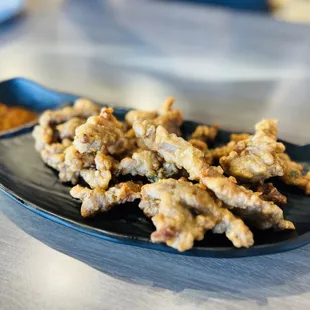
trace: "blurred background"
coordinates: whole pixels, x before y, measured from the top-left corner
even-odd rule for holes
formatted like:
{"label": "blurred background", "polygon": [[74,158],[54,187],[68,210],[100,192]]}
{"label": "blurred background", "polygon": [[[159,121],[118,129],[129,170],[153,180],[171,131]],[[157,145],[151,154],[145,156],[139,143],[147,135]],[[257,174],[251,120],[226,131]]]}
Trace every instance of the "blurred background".
{"label": "blurred background", "polygon": [[309,99],[310,39],[310,0],[162,0],[0,0],[0,81],[20,76],[32,79],[49,87],[89,97],[99,101],[121,106],[128,106],[148,109],[158,105],[168,96],[174,96],[178,107],[184,112],[186,118],[209,123],[218,123],[224,128],[234,130],[252,130],[254,123],[264,117],[279,118],[280,137],[299,143],[309,143],[308,132]]}

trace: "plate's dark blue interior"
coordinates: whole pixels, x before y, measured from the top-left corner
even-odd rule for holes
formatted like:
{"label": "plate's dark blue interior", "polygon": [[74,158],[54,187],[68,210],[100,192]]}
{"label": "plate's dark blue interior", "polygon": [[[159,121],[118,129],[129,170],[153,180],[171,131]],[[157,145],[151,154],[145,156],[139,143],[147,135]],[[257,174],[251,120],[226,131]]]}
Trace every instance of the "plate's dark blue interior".
{"label": "plate's dark blue interior", "polygon": [[[69,187],[60,183],[55,172],[43,164],[38,153],[34,150],[34,142],[31,136],[31,129],[27,128],[3,137],[0,141],[0,178],[1,188],[23,205],[33,211],[52,220],[89,234],[116,242],[122,242],[177,253],[173,250],[163,245],[156,245],[149,242],[149,235],[154,229],[150,221],[146,219],[135,203],[120,206],[107,213],[90,220],[83,219],[79,212],[79,203],[71,198],[69,194]],[[279,232],[269,231],[254,231],[255,239],[255,246],[248,249],[234,249],[224,235],[215,235],[207,233],[205,239],[197,244],[194,249],[184,254],[192,255],[226,257],[235,257],[274,253],[295,248],[310,242],[310,197],[305,196],[300,190],[277,183],[278,189],[288,197],[288,203],[284,209],[285,217],[296,224],[296,231]],[[0,102],[29,107],[32,103],[40,110],[39,104],[43,103],[43,109],[61,106],[66,102],[74,100],[75,96],[55,92],[25,79],[17,79],[0,83]],[[298,146],[286,143],[288,152],[294,159],[310,165],[310,146]],[[186,120],[182,129],[185,136],[194,130],[197,124]],[[229,138],[229,132],[221,131],[215,143],[217,145],[225,143]],[[116,113],[119,118],[123,117],[127,110],[115,108]]]}

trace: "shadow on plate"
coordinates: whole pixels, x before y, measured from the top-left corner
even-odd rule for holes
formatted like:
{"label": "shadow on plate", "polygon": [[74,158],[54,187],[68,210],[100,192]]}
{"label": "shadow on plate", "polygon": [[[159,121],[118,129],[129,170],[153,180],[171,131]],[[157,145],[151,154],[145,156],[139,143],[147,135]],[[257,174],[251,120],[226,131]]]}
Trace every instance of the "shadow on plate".
{"label": "shadow on plate", "polygon": [[[124,245],[107,242],[75,231],[50,221],[32,213],[6,198],[0,209],[7,218],[28,234],[50,247],[82,262],[104,273],[128,282],[179,292],[182,296],[187,294],[187,290],[191,290],[191,297],[194,293],[196,299],[203,301],[211,297],[226,299],[254,300],[260,304],[265,304],[268,297],[277,297],[301,294],[309,290],[310,286],[310,266],[304,265],[304,257],[309,256],[309,247],[285,253],[270,256],[235,259],[221,259],[190,257],[175,255]],[[282,290],[276,288],[283,285],[290,289]]]}

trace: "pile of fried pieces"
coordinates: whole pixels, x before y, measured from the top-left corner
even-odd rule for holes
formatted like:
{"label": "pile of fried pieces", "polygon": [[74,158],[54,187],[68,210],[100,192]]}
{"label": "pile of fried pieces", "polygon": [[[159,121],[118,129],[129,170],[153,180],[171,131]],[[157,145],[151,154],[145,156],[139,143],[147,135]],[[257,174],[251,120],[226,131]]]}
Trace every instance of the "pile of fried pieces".
{"label": "pile of fried pieces", "polygon": [[218,126],[198,126],[187,141],[182,137],[180,128],[183,122],[182,112],[172,107],[174,99],[170,97],[158,111],[148,111],[132,110],[127,113],[124,122],[119,121],[113,114],[113,108],[101,108],[87,99],[78,99],[74,104],[55,111],[49,110],[44,112],[39,119],[39,124],[34,129],[35,146],[46,164],[59,172],[59,177],[62,182],[69,182],[75,185],[70,192],[73,197],[81,201],[81,216],[90,217],[102,212],[106,212],[115,206],[136,200],[140,200],[139,206],[147,217],[151,218],[156,229],[151,235],[151,241],[155,243],[164,243],[182,252],[192,248],[195,240],[202,240],[206,231],[210,230],[217,234],[225,234],[235,247],[250,247],[254,244],[253,234],[247,225],[260,229],[293,230],[295,224],[283,218],[283,212],[281,208],[288,200],[270,183],[264,182],[272,177],[279,177],[284,183],[302,188],[306,194],[310,194],[310,174],[303,175],[303,166],[293,161],[285,152],[285,146],[277,140],[277,122],[273,120],[263,120],[256,125],[254,135],[244,134],[232,134],[229,144],[209,150],[208,144],[216,138]]}

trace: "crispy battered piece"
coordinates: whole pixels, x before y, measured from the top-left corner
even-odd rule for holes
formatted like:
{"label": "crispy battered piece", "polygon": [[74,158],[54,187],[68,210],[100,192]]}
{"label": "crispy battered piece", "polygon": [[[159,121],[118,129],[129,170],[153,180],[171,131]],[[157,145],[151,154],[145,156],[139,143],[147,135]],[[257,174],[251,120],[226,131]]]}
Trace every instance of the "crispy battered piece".
{"label": "crispy battered piece", "polygon": [[152,124],[146,121],[141,122],[136,122],[133,127],[137,136],[143,138],[144,142],[150,150],[156,151],[159,155],[163,157],[166,162],[174,164],[180,169],[184,168],[189,174],[189,179],[199,181],[202,173],[209,175],[215,175],[217,176],[222,174],[222,169],[219,167],[210,167],[207,163],[202,151],[192,146],[192,144],[180,137],[178,137],[174,134],[170,134],[161,126],[156,127]]}
{"label": "crispy battered piece", "polygon": [[71,189],[70,193],[73,197],[82,200],[81,212],[82,217],[90,217],[96,215],[97,213],[109,211],[111,208],[119,204],[123,204],[127,202],[131,202],[135,200],[140,198],[141,185],[130,181],[128,182],[120,183],[110,188],[106,192],[104,189],[97,187],[92,190],[88,188],[77,185]]}
{"label": "crispy battered piece", "polygon": [[250,137],[251,136],[247,133],[239,133],[241,134],[234,133],[236,134],[231,134],[230,137],[231,141],[237,142],[249,139]]}
{"label": "crispy battered piece", "polygon": [[113,115],[113,108],[103,108],[101,111],[99,116],[93,116],[88,118],[86,123],[80,126],[76,129],[76,133],[73,144],[80,153],[90,153],[103,152],[111,154],[119,154],[123,152],[126,146],[125,144],[124,133],[122,129],[122,123],[117,120]]}
{"label": "crispy battered piece", "polygon": [[157,230],[151,234],[151,240],[155,243],[165,243],[169,246],[174,248],[181,252],[185,251],[192,248],[195,240],[203,240],[205,232],[211,229],[216,225],[216,221],[214,217],[207,215],[194,215],[189,209],[182,205],[179,201],[169,194],[163,194],[159,206],[159,213],[152,218],[153,223]]}
{"label": "crispy battered piece", "polygon": [[306,195],[310,195],[310,172],[306,173],[308,174],[303,175],[303,169],[304,169],[302,165],[296,162],[292,161],[288,154],[282,153],[283,154],[278,154],[278,160],[279,160],[284,172],[283,176],[281,176],[281,179],[285,184],[290,185],[296,186],[304,190]]}
{"label": "crispy battered piece", "polygon": [[260,197],[262,199],[268,201],[273,201],[275,204],[280,205],[285,205],[287,202],[287,197],[280,193],[275,186],[271,183],[262,183],[264,184],[259,184],[256,189],[256,192],[260,192],[262,193]]}
{"label": "crispy battered piece", "polygon": [[174,102],[174,98],[168,98],[165,102],[162,107],[160,107],[158,112],[156,111],[149,111],[133,110],[128,112],[125,117],[126,122],[131,126],[137,121],[141,122],[145,120],[149,121],[158,126],[159,125],[163,126],[169,133],[174,133],[178,135],[181,135],[180,127],[183,122],[183,116],[179,109],[172,109],[173,104]]}
{"label": "crispy battered piece", "polygon": [[74,145],[72,145],[69,147],[64,151],[65,155],[65,162],[66,166],[70,167],[71,170],[76,171],[80,171],[83,169],[89,168],[94,166],[95,164],[95,155],[92,153],[85,153],[83,154],[78,151]]}
{"label": "crispy battered piece", "polygon": [[192,134],[190,138],[191,139],[195,139],[200,140],[205,142],[210,141],[214,141],[217,135],[219,126],[215,125],[214,126],[198,125],[195,130]]}
{"label": "crispy battered piece", "polygon": [[282,229],[294,229],[294,225],[290,222],[283,219],[283,212],[278,206],[271,202],[263,200],[259,198],[259,193],[255,193],[242,187],[237,185],[234,180],[225,178],[221,173],[221,169],[207,165],[202,152],[194,147],[188,142],[181,138],[173,134],[169,134],[164,128],[159,126],[156,130],[154,125],[150,124],[146,121],[141,123],[136,122],[133,127],[137,136],[143,138],[147,146],[152,150],[157,151],[167,162],[174,163],[179,169],[184,168],[189,174],[189,179],[199,181],[213,191],[216,196],[232,208],[240,209],[242,210],[247,209],[253,217],[261,216],[258,226],[262,228],[267,228],[274,227]]}
{"label": "crispy battered piece", "polygon": [[73,184],[77,184],[79,176],[79,172],[70,169],[65,163],[65,151],[70,145],[71,141],[65,138],[62,143],[54,143],[46,146],[41,152],[41,156],[43,160],[46,164],[59,172],[59,179],[63,182],[70,182]]}
{"label": "crispy battered piece", "polygon": [[277,157],[276,154],[281,153],[285,150],[284,144],[276,142],[277,136],[277,122],[273,120],[263,120],[255,126],[256,131],[255,135],[245,140],[239,141],[235,148],[235,151],[230,152],[230,154],[221,158],[219,162],[226,173],[235,177],[239,180],[246,182],[261,182],[271,177],[283,175],[283,170]]}
{"label": "crispy battered piece", "polygon": [[230,181],[226,178],[220,177],[208,177],[203,179],[203,183],[214,192],[216,196],[226,204],[231,209],[243,218],[251,221],[256,226],[261,229],[275,228],[280,229],[295,229],[294,225],[289,221],[283,219],[283,211],[271,201],[264,201],[259,197],[261,193],[256,193],[241,186],[239,186]]}
{"label": "crispy battered piece", "polygon": [[86,122],[86,120],[81,118],[75,117],[57,126],[56,127],[57,130],[61,139],[67,138],[73,140],[75,133],[75,129]]}
{"label": "crispy battered piece", "polygon": [[112,174],[109,170],[97,171],[99,170],[89,169],[85,169],[81,170],[80,174],[88,185],[92,188],[94,188],[98,187],[102,189],[107,189],[112,178]]}
{"label": "crispy battered piece", "polygon": [[135,110],[131,110],[125,115],[125,119],[128,124],[128,125],[132,126],[136,121],[150,120],[154,120],[158,115],[158,112],[156,111],[151,111]]}
{"label": "crispy battered piece", "polygon": [[40,152],[41,151],[44,149],[46,145],[49,145],[55,142],[54,133],[52,128],[51,127],[47,127],[45,128],[39,125],[38,125],[34,127],[32,134],[32,135],[35,140],[35,149]]}
{"label": "crispy battered piece", "polygon": [[114,174],[117,170],[119,163],[118,161],[111,156],[105,154],[101,152],[98,152],[95,157],[95,161],[96,169],[100,171],[110,170]]}
{"label": "crispy battered piece", "polygon": [[83,118],[85,119],[89,117],[94,115],[98,115],[100,111],[100,107],[96,105],[89,100],[82,98],[76,100],[73,106],[67,106],[61,109],[55,110],[47,110],[43,113],[39,119],[39,124],[44,128],[63,123],[75,117]]}
{"label": "crispy battered piece", "polygon": [[174,247],[181,251],[191,248],[194,240],[202,240],[205,230],[213,228],[216,233],[226,233],[226,235],[233,243],[237,247],[250,247],[253,243],[253,236],[248,227],[244,224],[242,220],[236,218],[229,210],[219,207],[207,191],[201,189],[188,182],[171,179],[165,179],[152,184],[147,184],[142,187],[142,200],[139,206],[149,215],[153,216],[152,220],[157,229],[156,233],[152,234],[152,241],[166,242],[170,246]]}
{"label": "crispy battered piece", "polygon": [[221,158],[224,156],[228,156],[234,149],[236,145],[236,143],[235,141],[231,141],[227,144],[210,150],[212,155],[213,161],[214,162],[219,162],[220,158]]}
{"label": "crispy battered piece", "polygon": [[131,158],[129,157],[123,159],[120,163],[118,168],[118,172],[123,175],[127,175],[129,174],[134,176],[138,175],[147,177],[148,179],[152,181],[164,178],[168,178],[180,172],[174,164],[164,163],[163,159],[159,156],[156,152],[144,150],[133,154]]}
{"label": "crispy battered piece", "polygon": [[204,153],[204,158],[205,156],[206,162],[210,165],[211,165],[213,161],[213,158],[211,150],[209,150],[208,146],[204,141],[197,139],[191,139],[187,141],[192,144],[192,145],[200,150]]}
{"label": "crispy battered piece", "polygon": [[179,109],[172,109],[175,99],[173,98],[168,98],[165,102],[163,106],[159,109],[159,115],[154,121],[155,125],[164,127],[169,133],[174,133],[179,136],[181,136],[180,126],[182,125],[183,121],[183,116]]}

